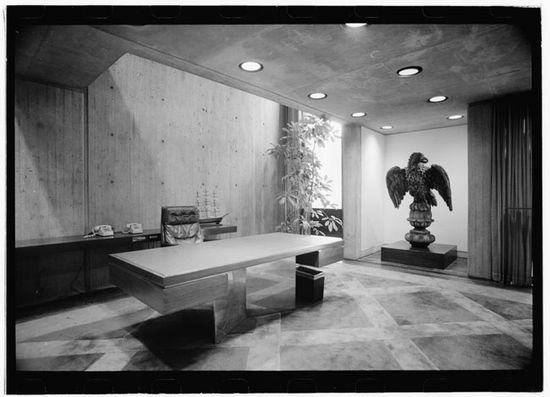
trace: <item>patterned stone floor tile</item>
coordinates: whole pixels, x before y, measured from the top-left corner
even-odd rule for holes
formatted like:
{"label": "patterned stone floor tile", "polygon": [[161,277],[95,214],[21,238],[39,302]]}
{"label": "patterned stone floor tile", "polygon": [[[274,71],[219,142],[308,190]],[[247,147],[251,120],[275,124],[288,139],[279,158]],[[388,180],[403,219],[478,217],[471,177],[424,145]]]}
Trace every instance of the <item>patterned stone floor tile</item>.
{"label": "patterned stone floor tile", "polygon": [[512,321],[507,320],[503,317],[472,300],[467,298],[459,292],[450,290],[444,290],[442,293],[470,312],[473,313],[479,318],[489,323],[500,331],[500,333],[508,335],[512,337],[530,349],[532,344],[532,334]]}
{"label": "patterned stone floor tile", "polygon": [[[49,307],[43,307],[43,316],[29,319],[23,318],[17,320],[17,326],[16,341],[22,341],[31,340],[36,337],[38,341],[42,335],[53,334],[58,331],[62,332],[73,327],[81,330],[85,333],[89,331],[82,325],[93,324],[101,325],[103,321],[109,323],[110,319],[114,318],[119,320],[128,319],[132,321],[141,322],[153,317],[158,317],[159,314],[135,298],[124,295],[124,298],[119,298],[120,293],[117,289],[113,289],[114,298],[106,295],[100,303],[95,303],[88,306],[79,305],[66,311],[58,311],[55,302],[51,304],[53,314],[49,312]],[[99,326],[100,333],[105,330]]]}
{"label": "patterned stone floor tile", "polygon": [[[240,347],[238,348],[218,348],[214,349],[209,352],[197,352],[200,354],[206,353],[205,358],[200,366],[200,370],[213,370],[217,371],[232,370],[234,371],[247,369],[247,364],[248,354],[250,349],[247,347]],[[184,367],[180,367],[177,369],[187,369]]]}
{"label": "patterned stone floor tile", "polygon": [[384,328],[396,327],[397,323],[393,317],[388,313],[376,299],[372,296],[362,294],[360,288],[357,284],[362,285],[355,281],[351,281],[347,283],[350,291],[356,292],[353,295],[356,302],[365,315],[373,325],[373,327]]}
{"label": "patterned stone floor tile", "polygon": [[[19,308],[16,311],[16,323],[28,323],[33,320],[37,319],[42,321],[44,310],[47,310],[50,316],[60,315],[58,318],[63,318],[72,313],[75,313],[83,309],[89,311],[91,307],[99,306],[106,301],[112,302],[114,307],[117,301],[123,301],[125,306],[134,306],[129,301],[131,298],[120,289],[110,289],[96,291],[92,294],[79,296],[77,300],[74,297],[62,299],[53,303],[47,303]],[[147,307],[142,303],[138,301],[133,304],[143,307]]]}
{"label": "patterned stone floor tile", "polygon": [[486,322],[478,321],[476,322],[446,323],[436,324],[416,324],[399,326],[364,328],[327,329],[315,330],[285,331],[281,333],[281,345],[315,345],[341,343],[366,342],[377,340],[410,339],[422,337],[442,337],[456,335],[483,335],[499,333],[499,329]]}
{"label": "patterned stone floor tile", "polygon": [[272,313],[266,315],[250,317],[248,318],[231,331],[230,334],[260,333],[275,323],[280,327],[280,323],[281,313]]}
{"label": "patterned stone floor tile", "polygon": [[[532,340],[531,290],[510,289],[448,275],[417,271],[412,272],[393,267],[389,270],[381,265],[349,261],[343,261],[321,268],[325,275],[324,301],[314,303],[297,301],[295,311],[250,318],[237,327],[220,344],[214,344],[211,333],[212,319],[207,310],[191,310],[162,316],[135,299],[115,290],[101,294],[92,299],[75,297],[75,304],[47,305],[16,320],[16,367],[27,369],[107,371],[132,370],[148,371],[177,370],[355,370],[498,369],[521,368],[529,364]],[[267,295],[274,296],[285,290],[285,282],[293,281],[267,266],[258,268],[254,275],[262,278],[250,283],[259,304]]]}
{"label": "patterned stone floor tile", "polygon": [[366,288],[379,288],[401,286],[410,286],[415,284],[410,282],[380,277],[374,276],[369,276],[358,273],[352,272],[343,273],[340,277],[343,281],[350,281],[354,280],[358,281]]}
{"label": "patterned stone floor tile", "polygon": [[525,330],[532,334],[533,330],[533,320],[531,319],[524,319],[520,320],[513,320],[511,321]]}
{"label": "patterned stone floor tile", "polygon": [[390,328],[340,328],[316,330],[282,331],[281,336],[281,345],[309,345],[313,346],[327,344],[350,343],[364,343],[377,340],[383,340],[387,338],[397,338],[404,337],[400,334],[398,329]]}
{"label": "patterned stone floor tile", "polygon": [[270,321],[264,322],[257,322],[257,326],[253,331],[242,333],[230,333],[221,343],[209,346],[210,347],[254,347],[258,345],[268,346],[272,350],[276,345],[278,350],[280,334],[280,317],[278,318],[271,317]]}
{"label": "patterned stone floor tile", "polygon": [[436,370],[438,369],[420,349],[409,339],[390,339],[384,341],[385,345],[396,360],[404,370]]}
{"label": "patterned stone floor tile", "polygon": [[532,296],[530,288],[517,288],[501,286],[493,282],[476,280],[458,277],[454,277],[442,274],[432,274],[422,271],[411,273],[402,269],[351,261],[346,261],[328,265],[331,272],[345,273],[350,271],[360,273],[369,276],[374,276],[409,282],[435,288],[480,294],[502,299],[515,301],[528,304],[532,304]]}
{"label": "patterned stone floor tile", "polygon": [[473,321],[480,320],[475,315],[466,310],[438,292],[431,290],[425,290],[420,292],[399,294],[392,294],[377,296],[376,298],[385,309],[395,318],[396,322],[400,325],[428,323],[438,323],[468,321]]}
{"label": "patterned stone floor tile", "polygon": [[171,370],[170,366],[165,363],[157,357],[151,352],[147,350],[137,352],[133,355],[129,361],[122,369],[124,371],[167,371]]}
{"label": "patterned stone floor tile", "polygon": [[325,296],[323,301],[299,307],[299,309],[282,316],[282,330],[309,330],[332,328],[349,328],[372,327],[372,323],[368,320],[363,312],[351,296],[344,295],[335,295],[331,296]]}
{"label": "patterned stone floor tile", "polygon": [[430,323],[426,323],[406,325],[400,326],[396,332],[401,338],[414,338],[426,336],[427,337],[440,337],[456,335],[483,335],[500,333],[500,330],[491,323],[483,321],[474,321],[470,322],[466,322]]}
{"label": "patterned stone floor tile", "polygon": [[509,320],[528,319],[532,318],[532,305],[501,299],[486,296],[477,294],[462,292],[462,294],[468,298],[473,300],[490,310]]}
{"label": "patterned stone floor tile", "polygon": [[149,351],[142,351],[135,354],[123,370],[141,370],[139,371],[159,370],[245,370],[249,348],[218,348],[208,349],[166,349],[153,352]]}
{"label": "patterned stone floor tile", "polygon": [[440,370],[502,370],[527,368],[531,363],[531,351],[515,340],[507,335],[499,334],[495,335],[477,335],[416,338],[412,340]]}
{"label": "patterned stone floor tile", "polygon": [[50,371],[54,370],[59,371],[81,371],[85,370],[103,355],[102,353],[97,353],[93,354],[83,354],[73,355],[55,356],[35,358],[17,359],[16,362],[16,369],[19,371]]}
{"label": "patterned stone floor tile", "polygon": [[127,364],[130,360],[133,355],[130,351],[124,351],[122,352],[108,352],[102,355],[102,356],[86,369],[86,371],[121,371]]}
{"label": "patterned stone floor tile", "polygon": [[293,345],[281,347],[281,370],[399,370],[401,368],[388,349],[381,341],[373,341],[366,343],[342,343],[318,345],[309,345],[305,346]]}
{"label": "patterned stone floor tile", "polygon": [[[47,341],[66,340],[68,341],[80,339],[87,339],[91,340],[98,339],[111,339],[124,337],[134,328],[151,317],[151,309],[147,308],[134,312],[95,321],[86,322],[86,323],[72,326],[49,333],[36,336],[25,341]],[[92,320],[94,317],[90,317]]]}
{"label": "patterned stone floor tile", "polygon": [[[250,336],[256,338],[253,340],[246,340],[247,344],[241,345],[249,347],[249,351],[247,359],[247,370],[280,370],[280,354],[281,318],[280,314],[272,315],[263,316],[258,318],[257,327],[253,334],[246,334],[241,336]],[[229,346],[229,344],[224,344],[224,346]]]}
{"label": "patterned stone floor tile", "polygon": [[36,358],[52,356],[62,356],[97,353],[127,352],[132,355],[135,351],[144,349],[145,347],[141,342],[131,337],[124,337],[126,338],[108,339],[61,341],[29,342],[20,343],[16,344],[16,354],[18,358]]}

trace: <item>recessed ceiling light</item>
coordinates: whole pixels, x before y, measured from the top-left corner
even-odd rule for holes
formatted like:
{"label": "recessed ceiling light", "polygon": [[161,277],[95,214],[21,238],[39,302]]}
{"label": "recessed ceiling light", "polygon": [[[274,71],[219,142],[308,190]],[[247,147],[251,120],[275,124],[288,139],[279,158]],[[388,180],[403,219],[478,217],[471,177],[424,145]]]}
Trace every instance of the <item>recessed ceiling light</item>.
{"label": "recessed ceiling light", "polygon": [[389,130],[393,129],[393,126],[389,125],[384,125],[380,127],[381,129],[385,130]]}
{"label": "recessed ceiling light", "polygon": [[448,98],[448,97],[441,95],[437,95],[439,96],[434,96],[428,99],[429,102],[432,103],[439,103],[447,100]]}
{"label": "recessed ceiling light", "polygon": [[422,67],[418,66],[409,66],[402,68],[397,71],[397,74],[402,77],[408,77],[413,76],[423,71]]}
{"label": "recessed ceiling light", "polygon": [[312,93],[308,94],[308,97],[311,99],[318,100],[323,99],[327,97],[327,93],[317,92],[316,93]]}
{"label": "recessed ceiling light", "polygon": [[365,26],[368,24],[364,23],[346,23],[345,25],[348,27],[352,28],[356,28]]}
{"label": "recessed ceiling light", "polygon": [[447,119],[452,120],[458,120],[463,118],[464,116],[461,114],[455,114],[457,115],[452,115],[447,117]]}
{"label": "recessed ceiling light", "polygon": [[263,65],[257,62],[253,61],[247,61],[242,63],[238,66],[243,70],[249,72],[255,72],[259,71],[263,69]]}
{"label": "recessed ceiling light", "polygon": [[357,118],[363,117],[367,115],[366,114],[365,112],[355,112],[351,114],[352,117]]}

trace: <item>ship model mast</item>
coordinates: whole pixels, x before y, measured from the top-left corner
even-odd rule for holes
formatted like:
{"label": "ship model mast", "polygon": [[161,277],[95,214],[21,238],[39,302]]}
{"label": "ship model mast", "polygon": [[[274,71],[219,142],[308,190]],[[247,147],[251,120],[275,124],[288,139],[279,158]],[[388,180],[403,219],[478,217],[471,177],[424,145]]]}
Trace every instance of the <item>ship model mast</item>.
{"label": "ship model mast", "polygon": [[211,206],[211,216],[214,217],[218,217],[219,215],[219,210],[217,200],[217,186],[216,186],[212,193]]}
{"label": "ship model mast", "polygon": [[201,195],[197,190],[196,195],[196,205],[199,210],[201,219],[205,219],[214,218],[218,217],[219,211],[218,205],[217,200],[218,202],[217,192],[215,188],[210,194],[208,190],[203,184],[203,190]]}

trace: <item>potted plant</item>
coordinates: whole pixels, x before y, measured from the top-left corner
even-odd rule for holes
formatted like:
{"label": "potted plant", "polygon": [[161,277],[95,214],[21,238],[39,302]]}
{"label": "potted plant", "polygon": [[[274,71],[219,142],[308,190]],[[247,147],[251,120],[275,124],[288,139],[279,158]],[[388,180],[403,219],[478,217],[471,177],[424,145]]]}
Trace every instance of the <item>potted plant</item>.
{"label": "potted plant", "polygon": [[300,121],[288,123],[287,127],[282,129],[285,133],[277,145],[269,149],[267,153],[283,160],[285,167],[285,173],[282,179],[285,186],[284,190],[276,196],[278,201],[284,208],[284,221],[276,228],[283,232],[292,233],[325,235],[319,228],[324,224],[330,231],[338,229],[338,225],[342,225],[342,220],[334,216],[329,216],[321,209],[313,209],[313,204],[316,200],[320,200],[324,208],[334,207],[325,196],[331,191],[330,182],[326,175],[321,175],[321,163],[316,154],[316,148],[325,146],[326,142],[336,139],[335,130],[330,121],[310,114],[304,114]]}

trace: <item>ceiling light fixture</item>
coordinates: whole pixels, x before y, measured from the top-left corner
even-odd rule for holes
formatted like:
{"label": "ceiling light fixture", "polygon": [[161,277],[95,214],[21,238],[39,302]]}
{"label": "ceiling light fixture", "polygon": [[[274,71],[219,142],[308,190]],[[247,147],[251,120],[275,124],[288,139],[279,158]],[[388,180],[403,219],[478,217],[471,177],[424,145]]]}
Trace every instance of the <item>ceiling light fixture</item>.
{"label": "ceiling light fixture", "polygon": [[447,117],[448,120],[458,120],[463,118],[464,116],[461,114],[455,114],[457,115],[452,115]]}
{"label": "ceiling light fixture", "polygon": [[385,130],[389,130],[393,129],[393,126],[389,125],[384,125],[380,127],[381,129]]}
{"label": "ceiling light fixture", "polygon": [[439,96],[434,96],[428,99],[428,102],[433,103],[438,103],[446,101],[448,98],[448,97],[441,95],[437,95]]}
{"label": "ceiling light fixture", "polygon": [[253,61],[247,61],[242,63],[238,66],[243,70],[249,72],[255,72],[259,71],[263,69],[263,65],[257,62]]}
{"label": "ceiling light fixture", "polygon": [[400,76],[403,77],[410,77],[418,74],[423,71],[422,67],[418,66],[408,66],[398,70],[396,73]]}
{"label": "ceiling light fixture", "polygon": [[317,92],[316,93],[312,93],[308,94],[308,97],[311,99],[318,100],[323,99],[327,97],[327,93]]}
{"label": "ceiling light fixture", "polygon": [[357,118],[364,117],[366,116],[366,112],[355,112],[351,114],[352,117]]}
{"label": "ceiling light fixture", "polygon": [[364,23],[346,23],[345,25],[348,27],[352,28],[356,28],[365,26],[368,24]]}

